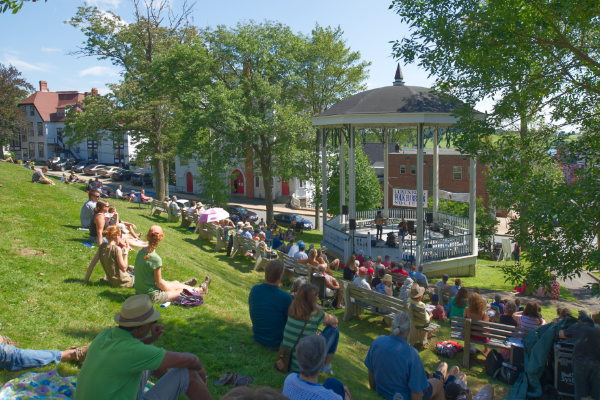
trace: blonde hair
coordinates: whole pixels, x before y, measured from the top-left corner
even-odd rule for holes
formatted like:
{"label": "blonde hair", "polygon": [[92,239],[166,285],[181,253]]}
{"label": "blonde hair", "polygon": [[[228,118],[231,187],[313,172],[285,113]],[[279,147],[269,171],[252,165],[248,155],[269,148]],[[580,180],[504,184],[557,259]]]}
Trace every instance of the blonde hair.
{"label": "blonde hair", "polygon": [[115,240],[120,234],[121,236],[121,231],[120,227],[116,225],[112,225],[104,230],[102,233],[103,237],[106,237],[109,242]]}
{"label": "blonde hair", "polygon": [[145,260],[149,259],[150,255],[150,253],[154,252],[156,248],[164,236],[163,232],[157,233],[159,232],[148,232],[147,237],[147,239],[149,243],[149,248],[148,253],[144,258]]}
{"label": "blonde hair", "polygon": [[317,255],[317,252],[314,248],[310,250],[308,256],[311,261],[313,261],[315,260]]}
{"label": "blonde hair", "polygon": [[382,261],[382,257],[381,256],[377,256],[377,260],[376,258],[377,263],[381,263]]}
{"label": "blonde hair", "polygon": [[475,314],[483,314],[486,308],[486,304],[480,295],[476,293],[472,293],[469,297],[468,299],[468,303],[469,311]]}

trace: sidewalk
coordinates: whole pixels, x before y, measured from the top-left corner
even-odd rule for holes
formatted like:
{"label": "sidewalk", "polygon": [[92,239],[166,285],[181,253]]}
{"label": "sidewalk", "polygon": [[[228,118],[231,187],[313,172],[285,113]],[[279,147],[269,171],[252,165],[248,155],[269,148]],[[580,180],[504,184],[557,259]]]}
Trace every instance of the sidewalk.
{"label": "sidewalk", "polygon": [[498,230],[496,234],[496,235],[501,236],[508,236],[512,237],[513,235],[512,234],[508,234],[509,218],[505,217],[496,217],[499,223],[497,226]]}

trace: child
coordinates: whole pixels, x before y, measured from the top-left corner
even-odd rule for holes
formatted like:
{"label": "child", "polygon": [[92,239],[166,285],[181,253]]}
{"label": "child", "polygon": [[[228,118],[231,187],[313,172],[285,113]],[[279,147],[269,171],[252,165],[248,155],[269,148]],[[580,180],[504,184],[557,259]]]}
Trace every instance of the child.
{"label": "child", "polygon": [[520,306],[521,301],[519,300],[521,299],[515,299],[514,301],[517,308],[517,312],[525,310],[524,309],[524,307]]}
{"label": "child", "polygon": [[446,320],[447,318],[446,314],[443,307],[439,305],[439,295],[435,294],[431,296],[431,305],[436,307],[435,308],[432,313],[431,317],[438,320],[442,322]]}
{"label": "child", "polygon": [[413,278],[413,276],[416,270],[416,266],[415,265],[411,265],[411,271],[409,273],[409,277]]}
{"label": "child", "polygon": [[506,313],[505,305],[502,303],[500,294],[496,294],[494,298],[495,301],[490,305],[495,306],[499,308],[501,316],[502,315]]}
{"label": "child", "polygon": [[380,269],[385,269],[385,267],[382,263],[382,258],[381,256],[377,256],[376,262],[374,268],[377,272]]}
{"label": "child", "polygon": [[383,262],[381,263],[387,268],[392,269],[391,266],[390,257],[389,255],[385,255],[385,258]]}

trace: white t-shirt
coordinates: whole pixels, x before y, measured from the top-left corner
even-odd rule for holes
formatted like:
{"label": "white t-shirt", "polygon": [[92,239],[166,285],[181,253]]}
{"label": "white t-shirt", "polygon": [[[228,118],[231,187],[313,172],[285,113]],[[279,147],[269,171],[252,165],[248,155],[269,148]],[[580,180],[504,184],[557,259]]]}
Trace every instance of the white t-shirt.
{"label": "white t-shirt", "polygon": [[294,257],[295,255],[299,250],[299,249],[298,245],[293,245],[290,249],[288,253],[288,254],[290,257]]}
{"label": "white t-shirt", "polygon": [[308,259],[308,258],[307,254],[303,251],[299,251],[295,253],[293,257],[297,260]]}
{"label": "white t-shirt", "polygon": [[121,190],[117,188],[116,191],[116,196],[119,197],[123,197],[123,194]]}

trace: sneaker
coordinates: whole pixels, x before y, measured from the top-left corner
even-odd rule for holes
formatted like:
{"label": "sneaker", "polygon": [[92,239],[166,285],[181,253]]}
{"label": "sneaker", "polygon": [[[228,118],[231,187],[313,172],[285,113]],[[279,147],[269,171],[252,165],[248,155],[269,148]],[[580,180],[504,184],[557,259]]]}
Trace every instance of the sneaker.
{"label": "sneaker", "polygon": [[321,369],[320,372],[325,373],[331,375],[335,375],[330,365],[328,365],[324,364]]}

